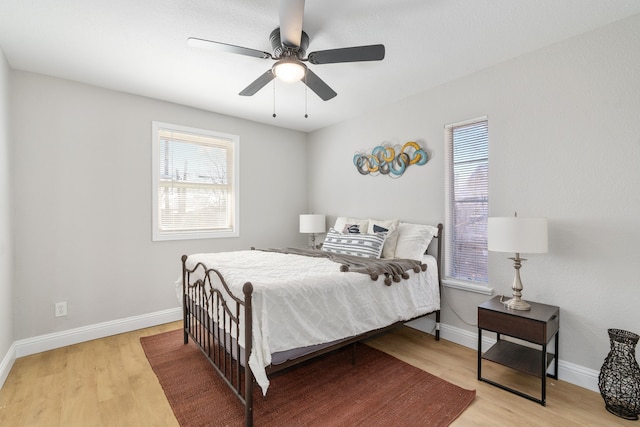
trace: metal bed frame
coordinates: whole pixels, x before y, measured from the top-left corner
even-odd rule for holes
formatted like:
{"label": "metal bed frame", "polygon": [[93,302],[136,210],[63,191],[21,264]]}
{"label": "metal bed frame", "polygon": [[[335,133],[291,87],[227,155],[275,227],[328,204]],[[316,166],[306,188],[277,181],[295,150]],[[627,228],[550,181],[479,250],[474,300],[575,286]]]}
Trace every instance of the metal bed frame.
{"label": "metal bed frame", "polygon": [[[248,363],[252,348],[252,300],[253,286],[249,281],[243,285],[243,297],[238,297],[232,294],[222,274],[214,268],[209,268],[201,262],[191,269],[186,267],[187,255],[182,255],[182,262],[184,343],[187,344],[190,336],[207,358],[223,380],[241,402],[245,409],[245,425],[249,427],[253,425],[253,396],[254,378]],[[395,328],[413,319],[409,319],[353,337],[345,339],[309,354],[277,365],[271,365],[266,368],[267,375],[277,372],[318,356]],[[437,248],[438,289],[441,293],[441,270],[443,225],[438,223]],[[440,329],[440,309],[418,317],[422,317],[435,313],[436,322],[435,337],[439,341]],[[244,328],[240,327],[239,312],[244,316]],[[240,344],[240,340],[233,338],[244,336],[244,349]],[[209,286],[213,283],[221,283],[225,292],[219,287]],[[200,278],[191,282],[192,275]],[[214,313],[216,318],[212,319],[210,313]]]}

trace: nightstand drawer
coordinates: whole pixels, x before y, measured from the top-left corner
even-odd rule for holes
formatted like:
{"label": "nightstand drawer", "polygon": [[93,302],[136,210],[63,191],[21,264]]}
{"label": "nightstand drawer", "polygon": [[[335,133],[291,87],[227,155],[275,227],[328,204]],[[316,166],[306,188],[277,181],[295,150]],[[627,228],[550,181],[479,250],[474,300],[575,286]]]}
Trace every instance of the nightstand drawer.
{"label": "nightstand drawer", "polygon": [[478,311],[478,327],[495,332],[522,339],[538,344],[547,344],[559,329],[559,309],[556,307],[533,303],[531,311],[516,311],[505,308],[497,297],[479,306]]}
{"label": "nightstand drawer", "polygon": [[480,309],[478,312],[478,325],[483,329],[519,338],[539,344],[547,343],[545,333],[545,323],[541,322],[532,322],[531,320],[502,313]]}

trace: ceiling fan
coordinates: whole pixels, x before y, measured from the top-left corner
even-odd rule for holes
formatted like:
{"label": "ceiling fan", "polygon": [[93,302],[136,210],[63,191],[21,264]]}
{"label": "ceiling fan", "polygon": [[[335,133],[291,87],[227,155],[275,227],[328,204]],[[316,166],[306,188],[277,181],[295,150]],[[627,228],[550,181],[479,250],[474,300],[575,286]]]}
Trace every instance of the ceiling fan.
{"label": "ceiling fan", "polygon": [[274,65],[239,93],[242,96],[252,96],[276,77],[286,81],[297,81],[302,80],[305,85],[312,90],[325,102],[338,94],[303,63],[308,62],[315,65],[324,64],[382,60],[385,55],[385,47],[381,44],[332,49],[313,52],[304,57],[309,44],[309,37],[302,29],[304,13],[304,0],[280,0],[279,11],[280,27],[273,30],[270,36],[270,40],[273,50],[273,54],[255,49],[192,37],[188,39],[189,46],[200,47],[222,52],[226,52],[264,59],[271,59],[277,61]]}

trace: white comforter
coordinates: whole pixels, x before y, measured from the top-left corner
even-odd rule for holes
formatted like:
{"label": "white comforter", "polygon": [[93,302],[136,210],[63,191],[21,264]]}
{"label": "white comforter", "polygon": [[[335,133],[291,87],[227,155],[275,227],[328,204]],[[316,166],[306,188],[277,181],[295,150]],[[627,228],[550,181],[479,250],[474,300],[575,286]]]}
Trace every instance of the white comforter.
{"label": "white comforter", "polygon": [[[187,268],[193,268],[198,262],[219,270],[235,295],[242,298],[242,287],[247,280],[253,284],[253,345],[249,363],[256,380],[266,395],[269,382],[264,368],[270,364],[272,353],[346,338],[386,326],[398,321],[407,320],[439,309],[440,305],[436,262],[434,257],[426,255],[422,261],[428,265],[426,272],[415,273],[409,270],[409,279],[387,286],[383,283],[384,276],[373,282],[367,274],[352,272],[340,272],[340,265],[328,259],[261,251],[239,251],[234,252],[195,254],[188,257]],[[178,292],[182,292],[181,278],[177,283]],[[244,345],[242,336],[239,344]]]}

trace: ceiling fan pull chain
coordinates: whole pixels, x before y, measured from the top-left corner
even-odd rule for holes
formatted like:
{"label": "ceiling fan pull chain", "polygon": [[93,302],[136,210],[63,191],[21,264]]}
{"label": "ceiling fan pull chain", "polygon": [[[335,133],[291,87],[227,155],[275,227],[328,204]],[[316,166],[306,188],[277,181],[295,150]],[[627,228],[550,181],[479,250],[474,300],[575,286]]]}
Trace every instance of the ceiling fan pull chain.
{"label": "ceiling fan pull chain", "polygon": [[306,72],[304,76],[305,84],[305,88],[304,86],[305,92],[305,118],[308,118],[308,110],[307,95],[308,91],[307,80],[307,75]]}
{"label": "ceiling fan pull chain", "polygon": [[273,116],[275,119],[276,115],[276,100],[275,102],[276,94],[276,82],[274,78],[273,83]]}

